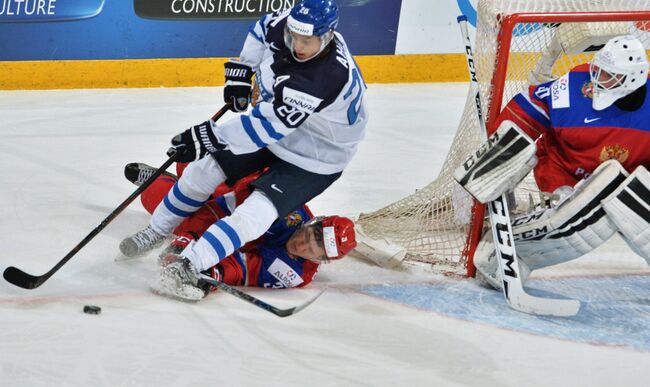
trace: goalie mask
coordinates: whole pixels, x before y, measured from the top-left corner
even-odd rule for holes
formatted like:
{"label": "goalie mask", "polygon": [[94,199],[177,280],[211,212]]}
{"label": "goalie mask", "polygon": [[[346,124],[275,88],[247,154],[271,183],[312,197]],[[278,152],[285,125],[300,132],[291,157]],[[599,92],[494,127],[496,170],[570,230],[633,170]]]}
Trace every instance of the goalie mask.
{"label": "goalie mask", "polygon": [[646,83],[648,74],[648,62],[645,49],[640,41],[631,34],[610,39],[602,49],[595,54],[590,66],[590,75],[593,86],[593,96],[592,107],[599,111],[611,106],[615,101],[632,93]]}
{"label": "goalie mask", "polygon": [[295,60],[299,62],[305,62],[318,56],[327,46],[334,36],[334,30],[337,26],[338,22],[338,6],[331,0],[303,0],[292,8],[286,22],[284,33],[284,38],[285,44],[290,50]]}

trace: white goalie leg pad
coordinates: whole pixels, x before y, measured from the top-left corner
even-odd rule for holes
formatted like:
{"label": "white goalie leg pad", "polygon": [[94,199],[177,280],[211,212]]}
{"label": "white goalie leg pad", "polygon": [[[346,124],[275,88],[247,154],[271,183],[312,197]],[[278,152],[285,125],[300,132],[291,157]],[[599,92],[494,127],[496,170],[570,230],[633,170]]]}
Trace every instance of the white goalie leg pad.
{"label": "white goalie leg pad", "polygon": [[650,264],[650,174],[644,166],[639,166],[635,170],[614,193],[603,200],[603,207],[608,216],[617,227],[623,238],[633,250],[636,253],[642,257]]}
{"label": "white goalie leg pad", "polygon": [[601,202],[619,187],[625,180],[628,174],[616,160],[609,160],[598,167],[590,177],[579,182],[571,194],[560,202],[555,208],[548,208],[520,216],[513,220],[513,231],[515,243],[520,260],[526,263],[533,270],[565,262],[579,257],[598,247],[607,240],[617,231],[617,227],[606,214]]}
{"label": "white goalie leg pad", "polygon": [[454,179],[481,203],[486,203],[494,200],[504,193],[514,188],[532,169],[537,162],[536,151],[536,146],[533,140],[520,129],[514,122],[506,120],[501,124],[496,132],[454,172]]}

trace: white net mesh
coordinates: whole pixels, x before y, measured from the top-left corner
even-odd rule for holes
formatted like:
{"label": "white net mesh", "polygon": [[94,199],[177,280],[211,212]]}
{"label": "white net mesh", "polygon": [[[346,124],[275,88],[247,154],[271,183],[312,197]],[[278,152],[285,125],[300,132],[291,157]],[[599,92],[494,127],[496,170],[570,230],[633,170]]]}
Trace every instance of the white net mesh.
{"label": "white net mesh", "polygon": [[[502,109],[509,100],[528,86],[530,78],[539,83],[558,77],[578,65],[590,61],[592,54],[582,52],[596,50],[611,37],[628,33],[637,36],[648,49],[650,40],[650,0],[636,1],[607,1],[603,0],[577,1],[544,0],[536,1],[506,0],[486,0],[479,3],[474,53],[484,110]],[[369,237],[376,239],[387,239],[407,249],[406,260],[434,263],[463,275],[467,264],[464,254],[471,226],[471,214],[473,202],[452,179],[453,170],[475,149],[480,145],[478,124],[473,97],[470,92],[458,129],[442,169],[436,180],[413,194],[374,212],[360,215],[358,223]],[[503,37],[499,39],[501,24],[505,17],[517,13],[536,13],[541,12],[558,14],[556,20],[538,22],[518,23],[513,30],[504,80],[500,82],[503,86],[502,101],[493,107],[493,103],[501,99],[493,92],[498,88],[492,85],[495,69],[503,69],[502,62],[497,67],[497,53],[505,47],[500,47]],[[560,13],[590,12],[617,12],[617,17],[612,19],[602,14],[597,16],[601,21],[579,22],[573,21],[577,17]],[[528,201],[528,192],[538,191],[531,176],[516,190],[517,200]],[[633,21],[622,13],[634,10]]]}

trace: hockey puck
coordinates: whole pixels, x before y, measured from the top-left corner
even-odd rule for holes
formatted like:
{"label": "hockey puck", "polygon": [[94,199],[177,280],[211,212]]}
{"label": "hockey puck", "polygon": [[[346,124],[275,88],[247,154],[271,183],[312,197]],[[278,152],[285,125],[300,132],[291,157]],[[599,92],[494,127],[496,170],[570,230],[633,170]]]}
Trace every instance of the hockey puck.
{"label": "hockey puck", "polygon": [[100,314],[101,310],[102,309],[98,306],[92,305],[85,305],[83,309],[83,312],[89,314]]}

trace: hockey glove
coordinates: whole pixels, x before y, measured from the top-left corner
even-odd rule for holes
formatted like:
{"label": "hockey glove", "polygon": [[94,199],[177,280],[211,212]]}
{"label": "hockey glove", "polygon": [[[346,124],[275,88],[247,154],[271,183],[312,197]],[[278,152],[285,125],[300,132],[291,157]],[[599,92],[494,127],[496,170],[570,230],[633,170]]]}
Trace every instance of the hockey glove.
{"label": "hockey glove", "polygon": [[171,145],[166,154],[170,157],[177,152],[181,152],[176,161],[181,162],[190,162],[198,160],[202,158],[209,153],[215,153],[220,150],[224,149],[224,145],[219,142],[212,129],[211,121],[207,121],[188,129],[172,138]]}
{"label": "hockey glove", "polygon": [[234,61],[229,61],[224,64],[225,70],[224,102],[231,103],[230,109],[235,112],[242,112],[247,109],[251,99],[252,80],[253,70],[247,65]]}

